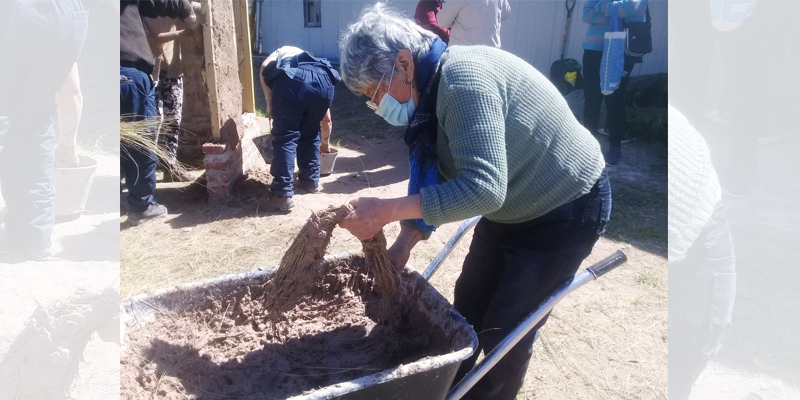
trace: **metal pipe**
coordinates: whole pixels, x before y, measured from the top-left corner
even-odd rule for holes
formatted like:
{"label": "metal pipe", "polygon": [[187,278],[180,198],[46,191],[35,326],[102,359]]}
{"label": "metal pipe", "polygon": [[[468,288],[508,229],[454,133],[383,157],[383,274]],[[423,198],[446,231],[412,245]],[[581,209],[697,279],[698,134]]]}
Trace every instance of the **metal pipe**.
{"label": "metal pipe", "polygon": [[480,215],[467,220],[463,223],[449,240],[423,273],[422,275],[424,279],[429,280],[432,275],[436,272],[443,262],[452,252],[455,246],[471,228],[477,224],[481,217]]}
{"label": "metal pipe", "polygon": [[261,29],[260,22],[261,6],[262,0],[255,0],[255,31],[256,35],[255,39],[253,43],[253,51],[258,54],[260,54],[261,38]]}
{"label": "metal pipe", "polygon": [[572,281],[564,284],[555,291],[534,311],[527,317],[449,392],[445,400],[459,400],[526,335],[553,309],[555,305],[570,293],[627,261],[626,256],[620,250],[611,256],[577,274]]}

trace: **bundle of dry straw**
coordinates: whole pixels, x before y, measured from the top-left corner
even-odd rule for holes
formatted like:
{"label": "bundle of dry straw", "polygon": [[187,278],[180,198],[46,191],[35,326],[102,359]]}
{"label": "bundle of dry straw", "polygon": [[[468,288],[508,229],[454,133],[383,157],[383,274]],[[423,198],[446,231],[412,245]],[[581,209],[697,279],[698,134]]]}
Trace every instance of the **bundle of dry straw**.
{"label": "bundle of dry straw", "polygon": [[157,144],[157,134],[159,127],[162,123],[170,123],[169,118],[162,121],[155,119],[149,119],[138,121],[131,121],[130,116],[122,116],[120,123],[120,138],[121,152],[128,153],[129,149],[139,151],[143,153],[152,153],[161,166],[166,170],[177,175],[181,174],[185,175],[188,171],[186,166],[178,161],[172,162],[171,157],[164,148]]}
{"label": "bundle of dry straw", "polygon": [[[349,204],[340,206],[331,206],[324,210],[311,215],[309,219],[282,258],[273,282],[280,285],[279,290],[286,290],[299,274],[304,273],[321,264],[333,230],[337,224],[345,218],[353,209]],[[362,241],[362,245],[367,266],[373,272],[376,286],[385,299],[389,298],[397,291],[398,279],[387,252],[386,240],[382,230],[376,236],[371,239]]]}

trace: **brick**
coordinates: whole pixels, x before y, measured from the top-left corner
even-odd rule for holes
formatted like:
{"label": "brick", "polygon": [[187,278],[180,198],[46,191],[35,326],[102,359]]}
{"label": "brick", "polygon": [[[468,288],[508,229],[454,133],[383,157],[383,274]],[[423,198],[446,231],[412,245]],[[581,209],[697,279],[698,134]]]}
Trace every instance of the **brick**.
{"label": "brick", "polygon": [[228,164],[223,162],[219,162],[215,163],[206,163],[204,168],[208,171],[224,171],[228,169]]}
{"label": "brick", "polygon": [[228,148],[227,144],[223,143],[222,144],[210,143],[206,143],[202,145],[203,149],[203,153],[206,154],[221,154],[225,152]]}
{"label": "brick", "polygon": [[229,181],[229,177],[228,174],[207,174],[207,181],[210,183],[219,182],[223,183],[227,183]]}
{"label": "brick", "polygon": [[227,163],[233,159],[234,159],[234,152],[230,151],[226,151],[218,154],[206,154],[204,157],[204,164],[215,163]]}

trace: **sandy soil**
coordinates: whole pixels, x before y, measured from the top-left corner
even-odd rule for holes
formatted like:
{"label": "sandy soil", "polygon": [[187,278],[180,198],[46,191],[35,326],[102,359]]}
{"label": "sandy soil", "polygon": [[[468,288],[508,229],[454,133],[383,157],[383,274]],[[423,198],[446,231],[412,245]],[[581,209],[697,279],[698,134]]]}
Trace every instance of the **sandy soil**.
{"label": "sandy soil", "polygon": [[[156,392],[159,398],[169,399],[217,397],[255,397],[268,393],[274,398],[286,398],[313,389],[362,377],[394,366],[451,351],[443,329],[410,303],[408,293],[415,293],[409,273],[403,274],[406,296],[392,296],[392,307],[380,306],[383,297],[362,257],[352,261],[341,260],[303,271],[289,282],[269,280],[262,284],[243,286],[221,297],[208,298],[201,307],[177,313],[158,313],[155,321],[135,330],[129,330],[122,356],[122,396],[128,399],[148,399]],[[276,286],[291,285],[292,291],[276,290]],[[170,371],[163,377],[160,371]]]}

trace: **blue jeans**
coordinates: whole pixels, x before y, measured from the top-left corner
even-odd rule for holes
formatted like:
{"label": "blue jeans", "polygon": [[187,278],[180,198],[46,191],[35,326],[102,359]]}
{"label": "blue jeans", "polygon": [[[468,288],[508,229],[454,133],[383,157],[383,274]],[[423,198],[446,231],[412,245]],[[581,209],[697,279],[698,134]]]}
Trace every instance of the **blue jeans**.
{"label": "blue jeans", "polygon": [[[15,249],[28,253],[36,253],[51,247],[51,235],[55,222],[55,191],[52,183],[56,142],[53,120],[56,110],[55,95],[64,83],[72,66],[77,60],[84,43],[88,26],[88,13],[78,0],[34,0],[30,1],[8,0],[0,3],[0,54],[19,55],[5,59],[0,65],[0,180],[8,211],[4,221],[8,237]],[[37,46],[47,42],[48,51],[30,51],[31,46]]]}
{"label": "blue jeans", "polygon": [[299,168],[299,180],[318,186],[320,174],[319,149],[321,139],[320,132],[320,122],[331,104],[334,96],[334,87],[326,70],[312,65],[303,65],[298,68],[293,80],[284,74],[276,80],[273,87],[272,109],[273,119],[272,143],[274,155],[270,171],[273,176],[271,187],[273,193],[279,196],[293,196],[293,177],[295,157]]}
{"label": "blue jeans", "polygon": [[[454,307],[462,314],[478,333],[479,345],[476,353],[462,364],[455,378],[455,384],[473,367],[481,350],[488,354],[529,314],[539,306],[555,289],[573,278],[583,260],[590,254],[595,243],[604,230],[610,217],[611,205],[611,190],[605,170],[589,193],[531,221],[515,224],[496,223],[483,217],[476,226],[471,247],[455,286]],[[497,400],[514,399],[522,385],[538,330],[547,321],[547,316],[469,391],[463,399]]]}
{"label": "blue jeans", "polygon": [[[156,186],[156,177],[157,157],[153,152],[121,145],[120,163],[121,167],[121,176],[125,176],[130,210],[134,212],[141,212],[147,209],[148,205],[154,203],[154,194]],[[120,67],[120,112],[124,119],[130,121],[140,121],[156,117],[157,113],[154,86],[150,75],[138,69],[129,67]]]}

